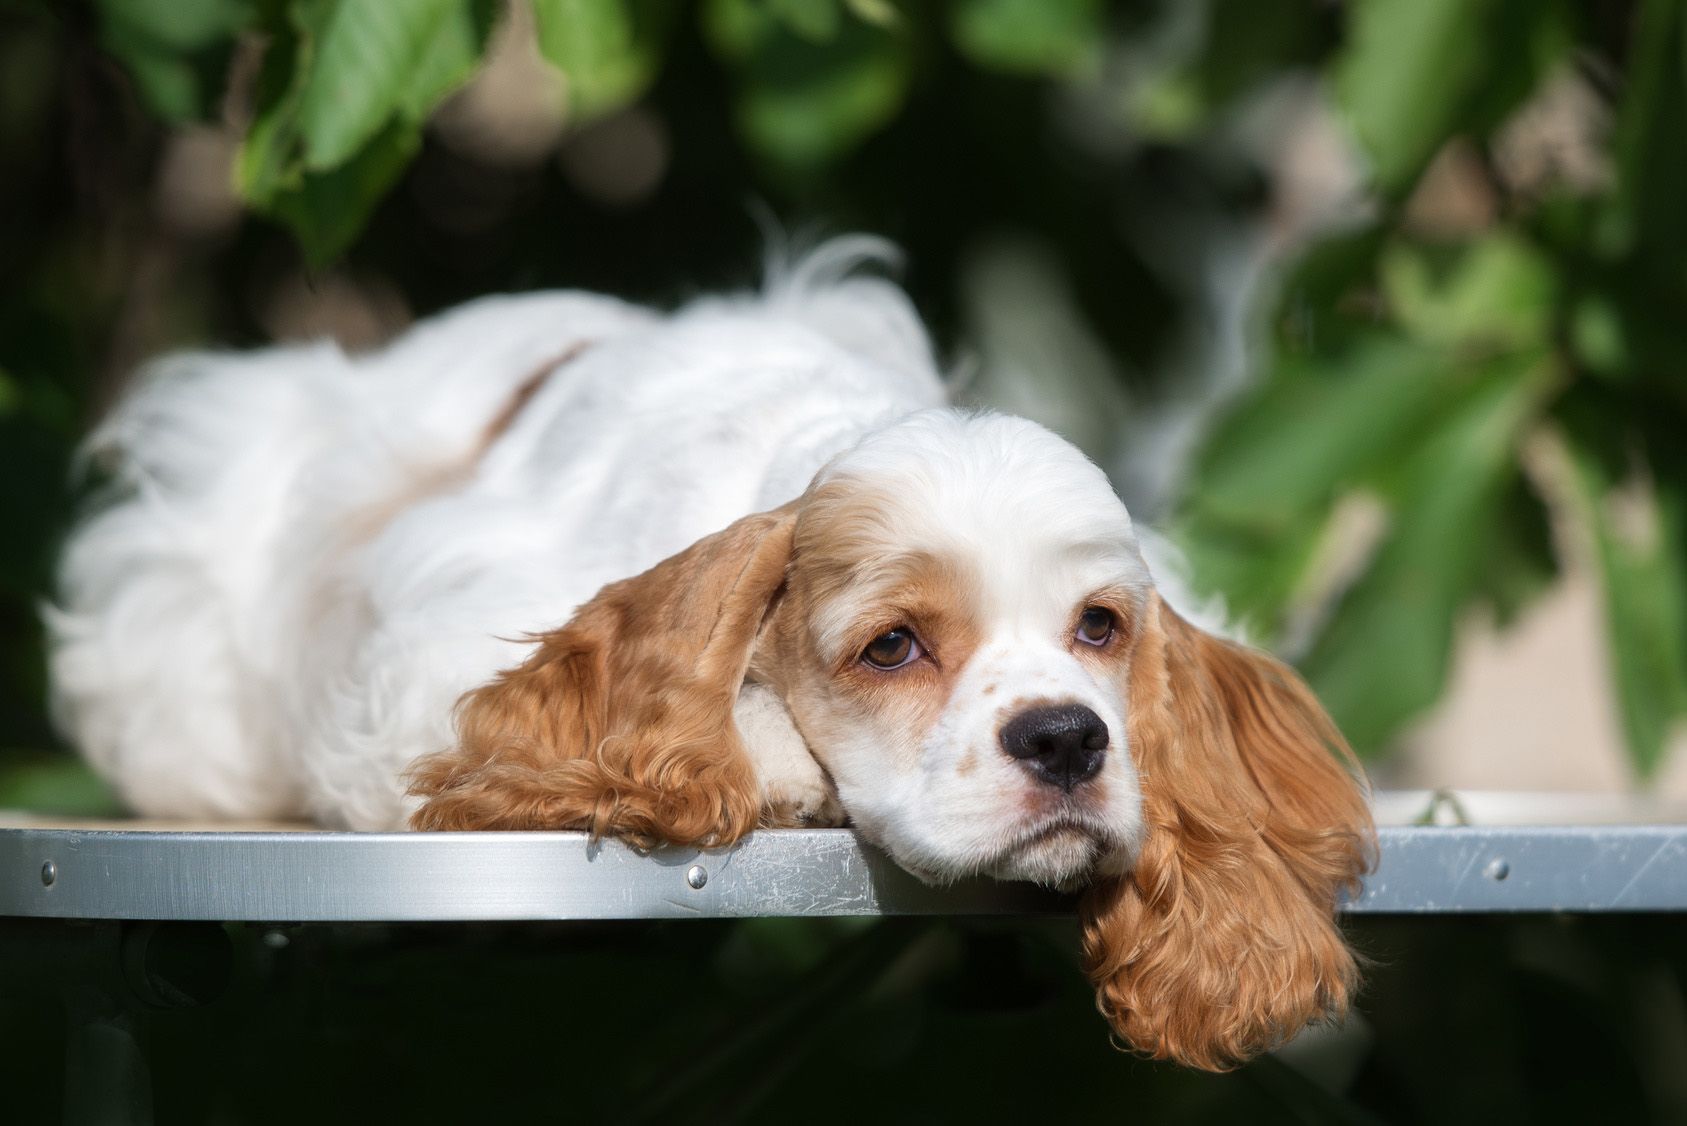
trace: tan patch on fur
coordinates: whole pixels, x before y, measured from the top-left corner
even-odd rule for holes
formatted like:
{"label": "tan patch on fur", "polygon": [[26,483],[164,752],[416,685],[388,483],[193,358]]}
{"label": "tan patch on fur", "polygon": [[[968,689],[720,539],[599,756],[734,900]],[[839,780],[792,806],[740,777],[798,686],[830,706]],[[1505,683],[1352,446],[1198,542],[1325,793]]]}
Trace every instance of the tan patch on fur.
{"label": "tan patch on fur", "polygon": [[596,835],[612,834],[648,846],[663,842],[715,846],[730,844],[755,827],[761,811],[760,787],[731,715],[754,639],[781,585],[790,550],[794,506],[744,518],[642,574],[606,587],[562,628],[540,636],[538,648],[525,663],[466,695],[457,708],[458,747],[423,759],[411,771],[411,793],[427,799],[411,821],[416,829],[587,829]]}
{"label": "tan patch on fur", "polygon": [[486,452],[511,426],[522,410],[557,371],[590,348],[592,342],[580,342],[541,365],[518,386],[496,416],[487,424],[475,445],[467,454],[444,463],[421,469],[404,489],[349,515],[344,526],[346,541],[351,544],[367,543],[391,523],[398,515],[421,501],[450,492],[467,483]]}
{"label": "tan patch on fur", "polygon": [[517,388],[501,411],[485,428],[473,459],[477,461],[493,443],[509,429],[524,408],[557,371],[580,356],[593,345],[589,340],[577,343],[537,369]]}
{"label": "tan patch on fur", "polygon": [[1156,597],[1147,606],[1126,677],[1130,712],[1129,738],[1140,773],[1148,835],[1132,873],[1093,887],[1081,904],[1085,962],[1103,1012],[1124,1041],[1146,1055],[1222,1070],[1283,1042],[1306,1024],[1343,1013],[1356,986],[1356,963],[1334,920],[1338,896],[1355,888],[1374,858],[1374,832],[1362,777],[1345,742],[1298,675],[1268,655],[1213,637],[1185,623]]}
{"label": "tan patch on fur", "polygon": [[[802,501],[796,525],[788,587],[754,668],[790,698],[813,700],[826,693],[825,707],[801,708],[812,717],[822,712],[844,716],[835,722],[849,728],[870,719],[907,735],[906,746],[918,746],[920,734],[936,723],[983,634],[972,609],[977,605],[976,582],[966,561],[937,552],[898,550],[899,538],[887,522],[884,495],[851,482],[830,482],[811,490]],[[928,655],[898,670],[878,670],[860,663],[858,654],[875,636],[895,627],[911,627]],[[805,730],[812,746],[822,747],[854,731]],[[827,629],[837,630],[832,652],[820,651]]]}
{"label": "tan patch on fur", "polygon": [[997,690],[997,685],[993,683],[983,687],[981,694],[985,696],[993,695]]}

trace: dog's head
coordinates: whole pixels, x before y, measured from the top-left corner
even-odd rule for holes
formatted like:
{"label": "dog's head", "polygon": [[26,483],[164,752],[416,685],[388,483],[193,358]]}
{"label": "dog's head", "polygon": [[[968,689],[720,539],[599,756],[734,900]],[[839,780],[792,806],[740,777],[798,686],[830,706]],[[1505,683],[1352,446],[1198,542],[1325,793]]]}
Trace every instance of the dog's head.
{"label": "dog's head", "polygon": [[1130,752],[1127,669],[1155,595],[1128,516],[1098,469],[1050,432],[1021,419],[931,411],[874,434],[824,470],[797,507],[787,587],[756,647],[753,672],[778,688],[810,747],[829,772],[855,825],[917,875],[939,881],[978,873],[1067,887],[1128,869],[1143,840],[1145,824],[1136,766]]}
{"label": "dog's head", "polygon": [[459,718],[460,747],[419,767],[420,828],[584,827],[648,842],[727,843],[755,826],[761,807],[754,774],[732,720],[733,701],[746,673],[776,688],[856,826],[913,873],[934,882],[978,874],[1084,888],[1085,956],[1103,1010],[1126,1041],[1149,1054],[1223,1068],[1346,1006],[1355,962],[1333,921],[1338,898],[1367,866],[1372,832],[1364,795],[1341,738],[1297,676],[1270,657],[1200,630],[1176,615],[1157,591],[1129,517],[1100,471],[1069,444],[1025,420],[934,410],[881,429],[827,466],[797,502],[735,523],[639,577],[608,587],[519,667],[466,697]]}

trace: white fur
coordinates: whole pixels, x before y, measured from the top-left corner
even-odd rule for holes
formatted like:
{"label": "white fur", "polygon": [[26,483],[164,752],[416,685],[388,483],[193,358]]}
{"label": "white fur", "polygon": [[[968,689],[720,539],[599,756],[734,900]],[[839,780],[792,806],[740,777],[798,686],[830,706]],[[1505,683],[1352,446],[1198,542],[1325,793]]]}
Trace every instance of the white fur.
{"label": "white fur", "polygon": [[[769,799],[822,822],[836,817],[824,763],[850,816],[913,870],[937,879],[975,870],[1060,882],[1077,862],[1058,846],[1007,847],[1054,816],[1022,812],[1023,773],[994,746],[1004,707],[1016,700],[1084,701],[1115,732],[1103,801],[1059,815],[1094,828],[1113,868],[1126,862],[1140,831],[1136,782],[1123,743],[1125,701],[1073,657],[1060,631],[1076,600],[1103,583],[1151,584],[1130,520],[1100,472],[1068,444],[1027,421],[948,411],[926,334],[904,296],[892,284],[848,272],[883,246],[858,239],[834,244],[776,277],[763,295],[701,301],[669,317],[582,293],[483,299],[419,325],[383,351],[354,358],[325,343],[242,355],[194,354],[160,362],[89,442],[90,456],[114,475],[112,499],[74,534],[63,561],[61,604],[49,614],[55,714],[89,760],[142,814],[205,817],[300,816],[365,830],[401,828],[412,809],[400,776],[416,757],[449,747],[454,701],[527,655],[527,634],[561,625],[605,583],[635,574],[739,517],[796,498],[820,472],[892,481],[899,497],[884,526],[905,545],[940,544],[976,561],[988,635],[936,729],[922,735],[917,756],[888,763],[867,727],[835,746],[804,748],[805,715],[753,684],[736,711]],[[530,377],[570,352],[488,449],[479,451],[488,427]],[[955,763],[968,750],[984,765],[959,778]],[[1012,693],[985,698],[990,683],[1012,684]]]}

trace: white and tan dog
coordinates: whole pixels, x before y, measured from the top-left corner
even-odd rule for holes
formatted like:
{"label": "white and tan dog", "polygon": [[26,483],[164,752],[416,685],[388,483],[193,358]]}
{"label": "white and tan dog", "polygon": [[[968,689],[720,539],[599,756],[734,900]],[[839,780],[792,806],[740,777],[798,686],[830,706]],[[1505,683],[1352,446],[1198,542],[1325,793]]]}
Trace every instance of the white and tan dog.
{"label": "white and tan dog", "polygon": [[71,538],[63,566],[63,606],[50,614],[56,714],[87,757],[141,813],[201,817],[309,817],[354,829],[588,829],[637,841],[724,845],[759,826],[853,824],[909,870],[933,882],[980,874],[1090,890],[1084,901],[1087,962],[1109,1019],[1140,1050],[1214,1068],[1242,1058],[1345,1006],[1355,969],[1332,914],[1369,858],[1370,819],[1340,737],[1292,671],[1186,621],[1157,587],[1137,530],[1101,472],[1068,443],[1029,421],[949,409],[924,329],[896,287],[849,270],[876,245],[857,239],[830,244],[753,296],[702,301],[670,316],[575,292],[486,299],[421,324],[382,352],[352,359],[329,344],[164,360],[95,434],[90,450],[116,476],[116,495]]}

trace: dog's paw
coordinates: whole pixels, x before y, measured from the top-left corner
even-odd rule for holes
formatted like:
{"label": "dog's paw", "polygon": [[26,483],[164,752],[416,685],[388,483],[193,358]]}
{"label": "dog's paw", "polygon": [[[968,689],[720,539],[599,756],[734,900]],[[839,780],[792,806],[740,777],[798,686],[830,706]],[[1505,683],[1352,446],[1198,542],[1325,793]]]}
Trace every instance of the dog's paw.
{"label": "dog's paw", "polygon": [[761,826],[778,828],[835,827],[845,824],[845,815],[830,779],[809,751],[782,701],[771,689],[759,684],[746,684],[742,690],[733,715],[757,774],[763,797]]}
{"label": "dog's paw", "polygon": [[838,827],[845,824],[845,815],[832,785],[822,769],[805,751],[805,765],[793,762],[788,765],[801,768],[762,775],[763,799],[762,826],[772,828],[805,828]]}

